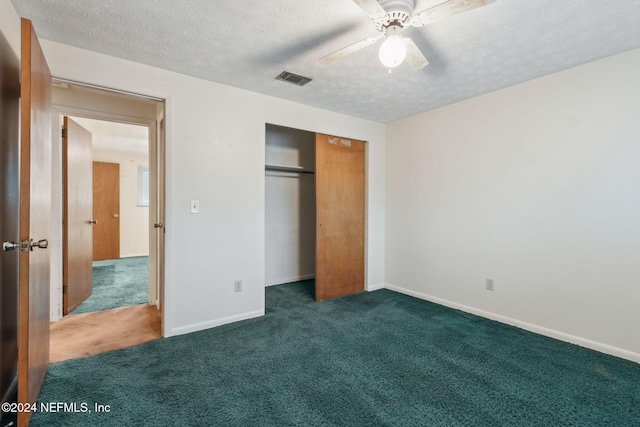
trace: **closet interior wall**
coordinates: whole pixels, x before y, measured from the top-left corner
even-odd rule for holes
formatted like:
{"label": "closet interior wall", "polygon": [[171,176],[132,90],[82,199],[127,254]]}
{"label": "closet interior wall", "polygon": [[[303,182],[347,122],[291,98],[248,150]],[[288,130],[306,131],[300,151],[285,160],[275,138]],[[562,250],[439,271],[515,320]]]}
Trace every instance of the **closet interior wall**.
{"label": "closet interior wall", "polygon": [[315,165],[315,133],[267,124],[265,142],[265,209],[266,255],[265,266],[266,272],[266,286],[275,285],[315,278],[315,224],[316,220],[314,171]]}

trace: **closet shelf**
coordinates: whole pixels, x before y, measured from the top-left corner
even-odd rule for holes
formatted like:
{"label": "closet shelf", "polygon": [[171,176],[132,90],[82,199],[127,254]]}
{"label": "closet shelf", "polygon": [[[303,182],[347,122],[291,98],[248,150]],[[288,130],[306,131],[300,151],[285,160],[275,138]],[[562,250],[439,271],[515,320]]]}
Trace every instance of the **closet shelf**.
{"label": "closet shelf", "polygon": [[275,165],[271,165],[267,164],[266,166],[265,164],[265,170],[269,171],[292,172],[297,173],[314,174],[314,171],[309,170],[305,170],[303,167],[299,166],[293,166]]}

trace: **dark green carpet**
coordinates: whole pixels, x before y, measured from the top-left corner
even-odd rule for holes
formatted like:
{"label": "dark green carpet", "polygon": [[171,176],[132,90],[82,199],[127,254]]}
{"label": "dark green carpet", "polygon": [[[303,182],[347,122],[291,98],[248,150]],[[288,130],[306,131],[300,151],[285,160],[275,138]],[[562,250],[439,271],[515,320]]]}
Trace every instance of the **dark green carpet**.
{"label": "dark green carpet", "polygon": [[32,426],[159,425],[216,426],[414,426],[640,426],[640,365],[386,290],[318,302],[312,301],[312,282],[267,287],[267,316],[186,335],[152,341],[135,347],[50,365],[39,402],[69,402],[110,405],[111,413],[35,413]]}
{"label": "dark green carpet", "polygon": [[109,260],[93,261],[92,282],[93,290],[92,295],[73,310],[71,314],[85,313],[126,306],[135,305],[148,302],[148,256],[142,256]]}

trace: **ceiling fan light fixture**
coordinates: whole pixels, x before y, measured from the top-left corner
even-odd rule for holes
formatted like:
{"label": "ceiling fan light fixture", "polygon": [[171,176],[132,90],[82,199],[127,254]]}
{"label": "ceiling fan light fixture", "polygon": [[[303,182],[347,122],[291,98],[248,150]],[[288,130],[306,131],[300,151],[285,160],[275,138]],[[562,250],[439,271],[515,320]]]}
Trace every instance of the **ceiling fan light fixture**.
{"label": "ceiling fan light fixture", "polygon": [[382,64],[389,69],[396,67],[402,63],[406,56],[406,46],[402,38],[398,35],[393,34],[388,36],[387,37],[380,47],[379,54],[379,58]]}

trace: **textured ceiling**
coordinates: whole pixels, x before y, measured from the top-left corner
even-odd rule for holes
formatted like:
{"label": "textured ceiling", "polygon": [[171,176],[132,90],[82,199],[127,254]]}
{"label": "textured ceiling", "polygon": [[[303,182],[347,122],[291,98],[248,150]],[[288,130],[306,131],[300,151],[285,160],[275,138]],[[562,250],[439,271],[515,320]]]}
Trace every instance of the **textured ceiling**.
{"label": "textured ceiling", "polygon": [[[321,63],[319,58],[377,33],[371,20],[352,0],[278,1],[240,0],[11,0],[19,15],[32,20],[38,34],[42,38],[317,107],[379,122],[386,123],[625,51],[640,47],[640,0],[504,0],[419,28],[408,29],[402,33],[411,37],[429,60],[430,65],[415,72],[404,64],[390,74],[377,59],[377,44],[332,63]],[[307,86],[301,87],[273,80],[283,70],[314,78]],[[423,10],[443,0],[416,0],[416,11]]]}

